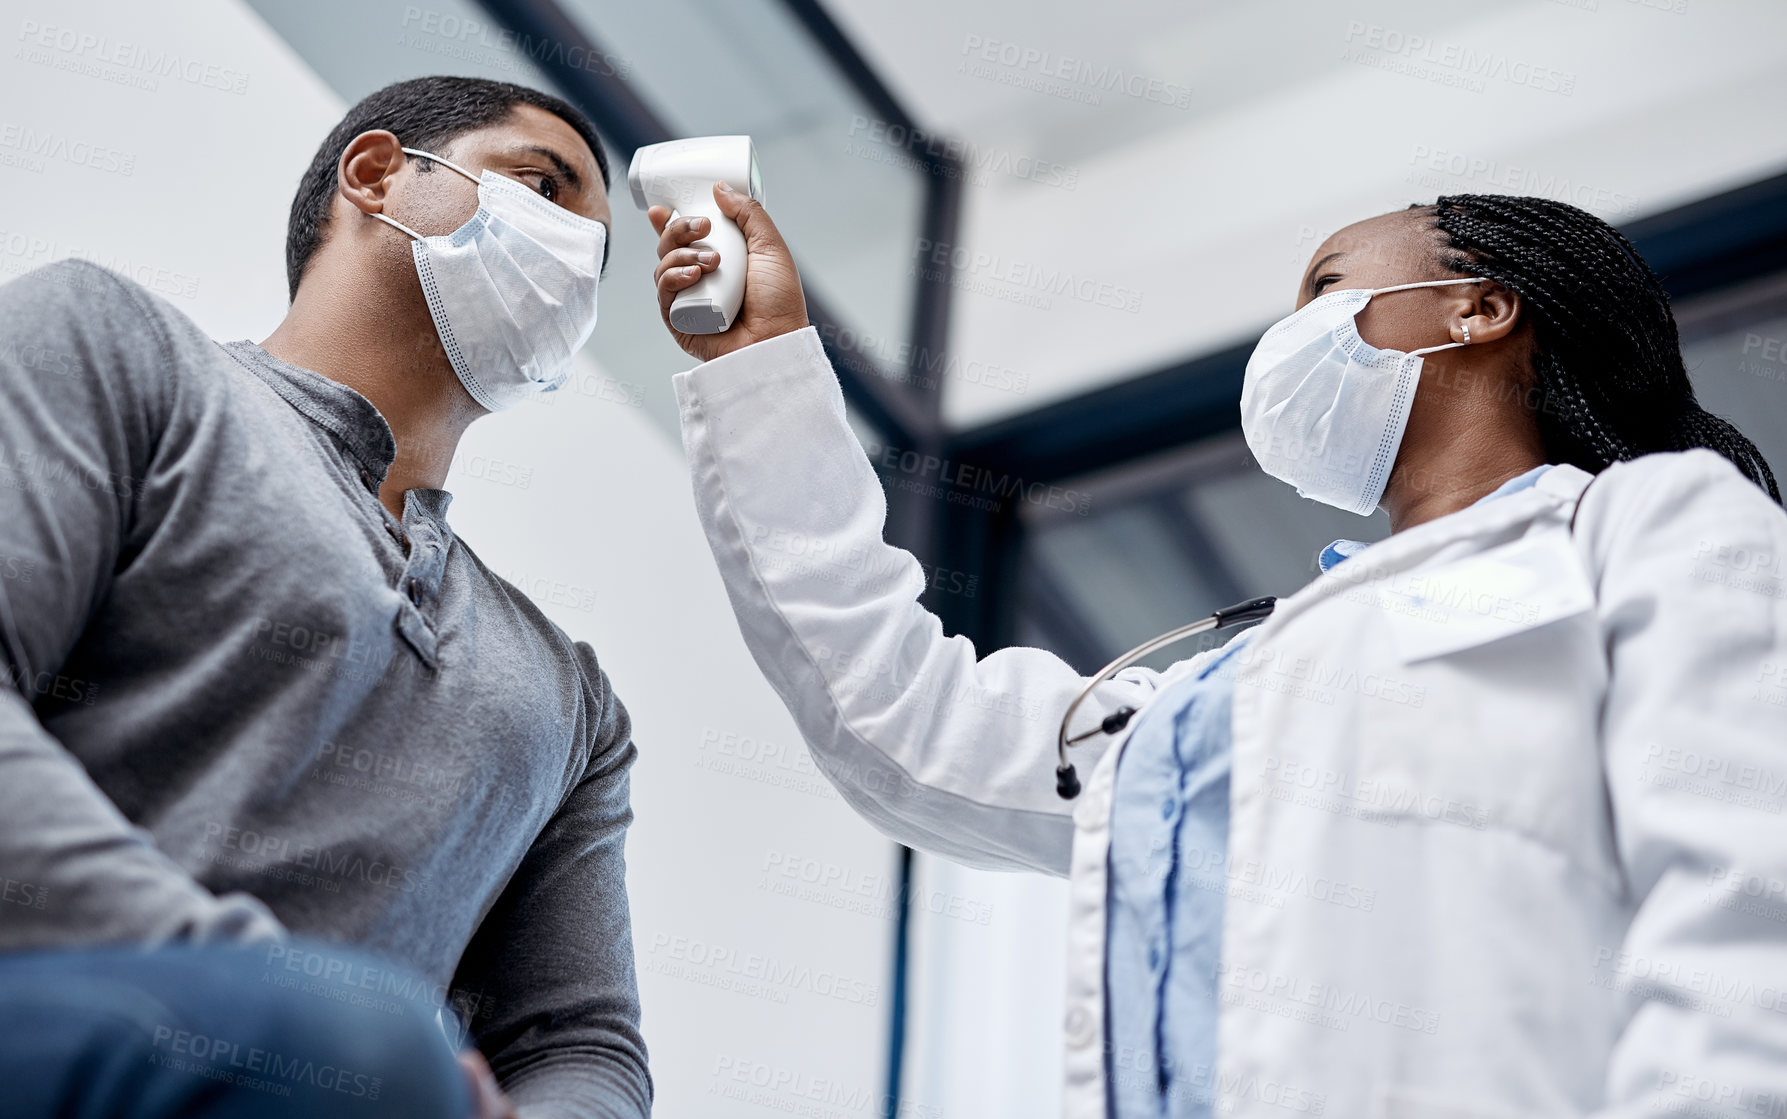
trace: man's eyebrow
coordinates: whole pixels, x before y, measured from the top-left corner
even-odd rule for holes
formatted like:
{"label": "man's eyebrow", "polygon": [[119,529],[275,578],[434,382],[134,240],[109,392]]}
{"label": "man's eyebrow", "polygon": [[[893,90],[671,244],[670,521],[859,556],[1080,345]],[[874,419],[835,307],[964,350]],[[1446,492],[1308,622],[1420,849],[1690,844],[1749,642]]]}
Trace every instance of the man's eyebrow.
{"label": "man's eyebrow", "polygon": [[584,184],[582,176],[558,152],[541,145],[521,145],[510,150],[512,154],[528,153],[542,156],[552,163],[557,172],[564,178],[566,185],[575,190],[581,190]]}
{"label": "man's eyebrow", "polygon": [[1328,263],[1338,257],[1345,255],[1344,251],[1336,251],[1328,254],[1316,262],[1306,274],[1305,283],[1309,283],[1318,272]]}

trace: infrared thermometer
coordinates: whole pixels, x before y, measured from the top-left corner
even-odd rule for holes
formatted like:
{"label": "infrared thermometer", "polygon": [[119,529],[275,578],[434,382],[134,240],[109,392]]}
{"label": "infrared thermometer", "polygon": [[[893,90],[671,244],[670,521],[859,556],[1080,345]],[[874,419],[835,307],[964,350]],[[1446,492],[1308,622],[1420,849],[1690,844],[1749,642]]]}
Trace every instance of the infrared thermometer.
{"label": "infrared thermometer", "polygon": [[747,135],[688,138],[641,147],[634,153],[627,178],[635,203],[643,210],[658,204],[671,208],[673,217],[707,217],[710,222],[710,234],[688,247],[719,252],[719,266],[675,295],[669,313],[671,327],[686,334],[715,334],[730,329],[743,300],[747,260],[745,239],[735,223],[721,214],[713,196],[714,182],[720,181],[760,202],[763,196],[760,172],[751,138]]}

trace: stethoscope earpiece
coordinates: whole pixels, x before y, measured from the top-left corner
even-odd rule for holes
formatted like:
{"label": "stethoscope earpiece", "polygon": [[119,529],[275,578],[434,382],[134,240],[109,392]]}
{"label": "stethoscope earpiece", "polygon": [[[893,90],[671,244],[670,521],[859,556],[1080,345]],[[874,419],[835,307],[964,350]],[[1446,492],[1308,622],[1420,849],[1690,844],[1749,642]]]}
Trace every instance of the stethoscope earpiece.
{"label": "stethoscope earpiece", "polygon": [[1070,764],[1063,768],[1057,770],[1057,791],[1061,798],[1070,800],[1078,796],[1081,791],[1081,785],[1074,767]]}

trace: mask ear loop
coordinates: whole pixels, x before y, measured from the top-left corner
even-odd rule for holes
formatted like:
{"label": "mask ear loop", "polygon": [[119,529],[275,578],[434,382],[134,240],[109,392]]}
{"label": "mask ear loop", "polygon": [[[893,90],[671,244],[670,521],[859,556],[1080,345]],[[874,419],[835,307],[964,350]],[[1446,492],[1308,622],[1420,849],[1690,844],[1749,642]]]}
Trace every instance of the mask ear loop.
{"label": "mask ear loop", "polygon": [[[1471,283],[1481,283],[1486,281],[1487,277],[1468,277],[1433,281],[1415,282],[1372,290],[1372,297],[1383,293],[1414,289],[1447,286]],[[1408,351],[1410,356],[1418,356],[1455,348],[1461,348],[1469,343],[1468,328],[1467,326],[1465,342],[1454,342]]]}
{"label": "mask ear loop", "polygon": [[416,241],[424,241],[424,237],[406,225],[380,212],[374,212],[369,215],[376,219],[380,220],[406,234]]}
{"label": "mask ear loop", "polygon": [[480,178],[454,163],[434,154],[418,149],[404,147],[399,150],[407,154],[443,164],[454,170],[474,183],[480,183]]}
{"label": "mask ear loop", "polygon": [[1419,356],[1436,352],[1465,346],[1468,343],[1462,342],[1449,342],[1449,343],[1407,351],[1412,356]]}
{"label": "mask ear loop", "polygon": [[1373,296],[1384,293],[1421,288],[1448,286],[1470,283],[1479,283],[1486,282],[1487,277],[1467,277],[1430,281],[1415,282],[1370,290]]}
{"label": "mask ear loop", "polygon": [[[402,147],[401,151],[408,155],[426,159],[445,165],[477,184],[481,182],[479,178],[456,164],[437,155],[418,149]],[[372,217],[382,221],[408,235],[413,239],[419,241],[425,240],[424,236],[402,223],[382,213],[372,213]]]}

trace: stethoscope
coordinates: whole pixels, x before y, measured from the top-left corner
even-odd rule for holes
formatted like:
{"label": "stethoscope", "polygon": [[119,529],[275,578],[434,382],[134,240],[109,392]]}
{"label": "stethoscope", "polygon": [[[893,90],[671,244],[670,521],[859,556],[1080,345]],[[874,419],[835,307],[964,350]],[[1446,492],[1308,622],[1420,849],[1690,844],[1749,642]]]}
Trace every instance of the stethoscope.
{"label": "stethoscope", "polygon": [[1200,633],[1232,625],[1262,620],[1272,613],[1277,599],[1273,595],[1248,600],[1220,609],[1207,617],[1160,635],[1124,653],[1093,676],[1067,707],[1058,731],[1057,791],[1062,798],[1071,800],[1081,792],[1081,785],[1074,768],[1068,761],[1067,748],[1100,734],[1114,735],[1123,729],[1137,712],[1136,708],[1124,706],[1106,716],[1097,727],[1070,738],[1067,728],[1078,707],[1097,688],[1123,669],[1158,649]]}

